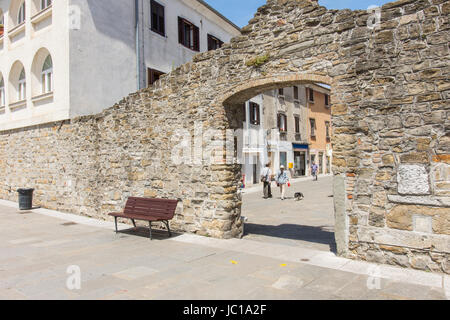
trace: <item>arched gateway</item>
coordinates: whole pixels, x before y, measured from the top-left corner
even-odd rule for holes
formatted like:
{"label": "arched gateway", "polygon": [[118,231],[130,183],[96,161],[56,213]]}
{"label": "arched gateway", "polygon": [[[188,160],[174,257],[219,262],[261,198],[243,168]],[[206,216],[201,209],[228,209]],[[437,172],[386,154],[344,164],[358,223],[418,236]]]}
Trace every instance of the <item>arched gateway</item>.
{"label": "arched gateway", "polygon": [[[57,129],[41,128],[38,134],[28,130],[3,133],[3,138],[12,140],[50,132],[55,143],[69,140],[60,149],[61,157],[69,158],[64,167],[65,177],[70,176],[69,190],[57,191],[58,201],[54,201],[44,192],[37,195],[43,205],[51,208],[104,217],[106,213],[121,208],[128,195],[178,198],[183,200],[172,226],[176,229],[221,238],[241,236],[240,201],[236,188],[240,175],[240,166],[228,162],[228,153],[217,163],[204,162],[205,135],[211,141],[215,141],[211,130],[220,130],[226,138],[227,129],[239,129],[241,104],[256,94],[270,89],[315,82],[330,84],[331,90],[333,132],[332,136],[337,245],[339,254],[348,257],[450,273],[450,192],[449,77],[450,2],[441,0],[402,0],[384,5],[381,9],[372,11],[328,10],[309,0],[267,0],[239,36],[218,50],[196,55],[193,61],[166,75],[152,87],[131,95],[113,107],[96,116],[77,118]],[[5,179],[19,172],[21,164],[10,159],[25,156],[15,153],[2,156],[8,167],[1,172]],[[58,171],[42,168],[41,179]],[[31,155],[27,162],[44,160]],[[7,190],[2,190],[3,197],[13,197]],[[219,149],[229,150],[229,144],[219,145]],[[54,179],[64,184],[63,177]]]}

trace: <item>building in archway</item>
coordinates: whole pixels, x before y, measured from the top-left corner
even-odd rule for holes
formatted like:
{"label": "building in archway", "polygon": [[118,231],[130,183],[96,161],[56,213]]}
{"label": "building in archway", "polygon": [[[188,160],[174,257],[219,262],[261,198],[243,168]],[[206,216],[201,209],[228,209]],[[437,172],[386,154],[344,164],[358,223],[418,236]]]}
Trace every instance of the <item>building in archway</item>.
{"label": "building in archway", "polygon": [[267,163],[271,163],[272,172],[276,172],[281,165],[288,168],[291,177],[298,177],[311,176],[311,164],[316,161],[320,168],[320,174],[331,174],[332,149],[331,144],[331,121],[330,90],[322,85],[313,84],[280,88],[268,91],[254,97],[245,103],[244,133],[242,157],[242,172],[245,185],[259,184],[261,170]]}
{"label": "building in archway", "polygon": [[322,86],[315,84],[310,84],[305,87],[306,93],[306,100],[308,112],[307,124],[308,128],[309,150],[308,164],[309,162],[309,169],[314,162],[319,166],[319,174],[326,174],[331,173],[331,161],[332,157],[331,136],[332,132],[330,90]]}

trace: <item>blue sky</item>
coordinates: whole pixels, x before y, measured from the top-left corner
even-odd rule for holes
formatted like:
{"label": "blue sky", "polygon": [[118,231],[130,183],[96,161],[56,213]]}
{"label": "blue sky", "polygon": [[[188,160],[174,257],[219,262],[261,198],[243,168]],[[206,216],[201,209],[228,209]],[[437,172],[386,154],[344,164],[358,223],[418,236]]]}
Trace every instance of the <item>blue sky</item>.
{"label": "blue sky", "polygon": [[[204,0],[209,4],[220,12],[240,27],[247,25],[247,22],[251,19],[258,8],[266,3],[266,0]],[[346,8],[353,9],[366,9],[371,5],[376,5],[380,6],[386,3],[394,1],[392,0],[319,0],[319,4],[331,9],[342,9]]]}

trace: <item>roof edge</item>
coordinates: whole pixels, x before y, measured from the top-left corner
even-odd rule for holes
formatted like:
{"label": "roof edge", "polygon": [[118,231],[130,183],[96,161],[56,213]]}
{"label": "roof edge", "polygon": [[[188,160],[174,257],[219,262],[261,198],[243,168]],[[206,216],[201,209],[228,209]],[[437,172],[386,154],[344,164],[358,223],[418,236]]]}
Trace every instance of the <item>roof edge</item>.
{"label": "roof edge", "polygon": [[227,18],[225,16],[215,9],[210,5],[203,0],[197,0],[199,3],[203,5],[216,14],[223,19],[233,27],[239,31],[240,32],[242,32],[241,28],[237,26],[237,25]]}

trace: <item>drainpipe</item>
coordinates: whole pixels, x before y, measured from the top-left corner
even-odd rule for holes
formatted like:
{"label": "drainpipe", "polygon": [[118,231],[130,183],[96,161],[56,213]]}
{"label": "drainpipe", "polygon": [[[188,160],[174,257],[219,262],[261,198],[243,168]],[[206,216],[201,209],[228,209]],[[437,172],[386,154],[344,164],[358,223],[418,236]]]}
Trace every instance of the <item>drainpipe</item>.
{"label": "drainpipe", "polygon": [[135,41],[136,41],[135,45],[136,47],[137,73],[137,90],[140,90],[141,88],[140,82],[141,78],[141,68],[140,70],[141,65],[140,46],[140,41],[139,22],[140,22],[139,15],[139,0],[135,0],[135,31],[136,37]]}

